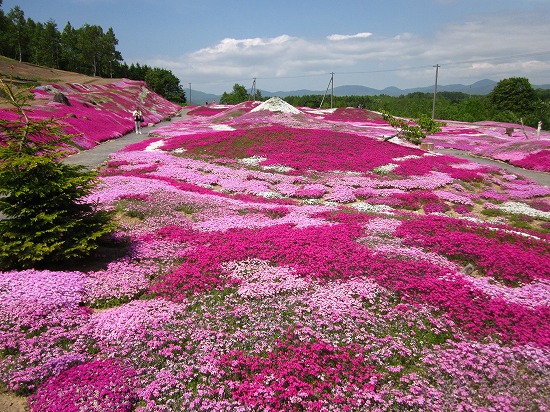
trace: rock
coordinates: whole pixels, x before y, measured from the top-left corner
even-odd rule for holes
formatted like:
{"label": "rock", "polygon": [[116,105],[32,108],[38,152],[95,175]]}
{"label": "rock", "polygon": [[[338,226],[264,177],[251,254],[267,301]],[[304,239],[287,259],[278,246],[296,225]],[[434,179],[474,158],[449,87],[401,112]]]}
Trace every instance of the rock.
{"label": "rock", "polygon": [[54,95],[53,100],[55,102],[63,104],[67,106],[71,106],[71,104],[68,99],[63,93],[59,92]]}
{"label": "rock", "polygon": [[474,272],[475,268],[472,264],[467,264],[461,271],[461,272],[467,275],[473,274],[471,273]]}

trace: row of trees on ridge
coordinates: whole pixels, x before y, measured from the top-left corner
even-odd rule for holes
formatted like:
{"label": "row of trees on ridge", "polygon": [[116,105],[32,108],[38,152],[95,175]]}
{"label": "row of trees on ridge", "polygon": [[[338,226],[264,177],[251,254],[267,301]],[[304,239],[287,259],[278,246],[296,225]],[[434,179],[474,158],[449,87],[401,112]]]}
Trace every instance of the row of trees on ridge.
{"label": "row of trees on ridge", "polygon": [[117,78],[126,78],[146,81],[150,88],[162,96],[177,103],[185,103],[185,93],[178,78],[169,70],[132,63],[129,67],[124,61],[121,54],[117,49],[118,41],[111,26],[105,31],[98,25],[85,24],[79,28],[73,27],[69,21],[60,32],[55,21],[51,19],[44,23],[34,21],[30,18],[26,18],[23,10],[18,6],[13,7],[7,14],[1,8],[3,0],[0,0],[0,54],[19,61],[94,76]]}

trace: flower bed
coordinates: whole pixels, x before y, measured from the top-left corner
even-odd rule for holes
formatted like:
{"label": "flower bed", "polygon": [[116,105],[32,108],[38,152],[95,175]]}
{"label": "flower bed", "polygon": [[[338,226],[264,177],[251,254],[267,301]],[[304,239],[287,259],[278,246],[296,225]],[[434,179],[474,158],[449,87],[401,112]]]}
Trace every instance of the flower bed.
{"label": "flower bed", "polygon": [[[157,123],[167,116],[173,115],[179,111],[181,107],[168,101],[150,90],[144,82],[124,79],[105,85],[93,85],[71,84],[65,86],[55,85],[42,86],[32,90],[36,101],[28,112],[29,118],[36,120],[45,120],[53,117],[61,122],[66,133],[75,134],[73,141],[76,147],[82,149],[89,149],[104,141],[120,137],[134,129],[134,121],[131,114],[136,105],[140,106],[147,124]],[[63,93],[69,101],[69,106],[59,103],[53,102],[54,93]],[[8,119],[15,119],[14,114],[8,109],[0,109],[0,117]]]}
{"label": "flower bed", "polygon": [[550,240],[549,229],[550,191],[522,177],[449,156],[435,156],[408,145],[380,141],[383,125],[377,117],[359,116],[355,110],[286,112],[254,111],[251,103],[211,113],[199,110],[189,118],[158,129],[152,138],[113,154],[91,199],[116,213],[119,224],[116,239],[127,246],[124,256],[105,261],[102,269],[75,271],[15,271],[0,273],[0,380],[10,390],[29,396],[30,410],[129,410],[144,411],[216,410],[265,411],[460,410],[547,410],[550,367]]}

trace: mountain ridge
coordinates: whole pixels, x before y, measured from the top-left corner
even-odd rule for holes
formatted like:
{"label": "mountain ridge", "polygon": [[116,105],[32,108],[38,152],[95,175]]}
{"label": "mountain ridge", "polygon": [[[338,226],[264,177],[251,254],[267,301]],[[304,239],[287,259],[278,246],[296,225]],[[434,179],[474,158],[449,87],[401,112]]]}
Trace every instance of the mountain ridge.
{"label": "mountain ridge", "polygon": [[[433,85],[429,86],[403,89],[394,86],[390,86],[383,89],[377,89],[360,85],[344,85],[334,87],[334,96],[369,96],[386,95],[396,97],[416,92],[427,93],[433,93],[434,89]],[[438,92],[460,92],[473,95],[488,95],[499,82],[488,79],[484,79],[469,85],[460,84],[438,85]],[[272,92],[259,89],[263,97],[280,97],[312,95],[324,95],[326,91],[319,91],[303,89],[288,91],[280,91]],[[214,101],[219,102],[221,95],[192,90],[191,99],[190,103],[201,104]],[[543,85],[533,85],[533,89],[550,89],[550,83]]]}

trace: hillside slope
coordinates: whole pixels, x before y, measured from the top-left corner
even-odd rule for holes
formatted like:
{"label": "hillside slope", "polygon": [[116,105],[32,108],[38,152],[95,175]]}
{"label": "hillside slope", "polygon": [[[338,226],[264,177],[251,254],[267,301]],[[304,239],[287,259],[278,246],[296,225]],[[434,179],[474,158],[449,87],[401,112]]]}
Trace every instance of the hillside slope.
{"label": "hillside slope", "polygon": [[[88,149],[103,141],[119,137],[131,131],[134,125],[131,113],[136,107],[140,107],[148,124],[157,123],[163,119],[172,116],[181,110],[181,106],[172,103],[150,90],[145,82],[125,79],[109,79],[94,77],[22,63],[0,57],[0,76],[15,88],[30,87],[35,99],[28,102],[32,108],[29,112],[29,117],[38,120],[53,117],[62,123],[66,132],[77,135],[73,141],[78,149]],[[15,120],[17,116],[4,101],[0,108],[0,118]],[[67,98],[68,104],[58,103],[53,100],[59,92]]]}

